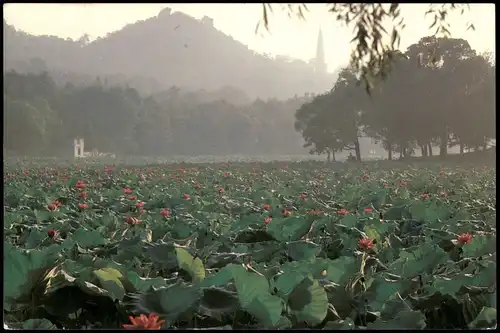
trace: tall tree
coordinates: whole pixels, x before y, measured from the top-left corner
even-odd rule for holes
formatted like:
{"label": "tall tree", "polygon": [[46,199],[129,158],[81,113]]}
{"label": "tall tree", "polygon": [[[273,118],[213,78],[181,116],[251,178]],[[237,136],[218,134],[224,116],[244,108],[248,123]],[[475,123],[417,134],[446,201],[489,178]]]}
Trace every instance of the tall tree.
{"label": "tall tree", "polygon": [[361,151],[359,141],[361,122],[361,115],[363,111],[368,105],[368,99],[362,90],[358,85],[358,81],[351,68],[346,68],[340,72],[338,79],[334,87],[329,93],[315,97],[311,102],[305,104],[297,111],[296,116],[297,121],[295,128],[301,132],[306,142],[305,147],[314,146],[310,153],[325,153],[329,155],[341,150],[354,150],[358,161],[361,161]]}
{"label": "tall tree", "polygon": [[[383,62],[380,66],[391,66],[391,75],[385,79],[380,79],[375,82],[370,99],[364,94],[359,94],[358,82],[349,69],[342,71],[334,88],[327,94],[317,97],[311,102],[303,106],[296,114],[297,122],[296,129],[302,133],[307,145],[314,145],[316,152],[324,152],[333,137],[347,145],[339,149],[349,148],[347,142],[354,142],[354,149],[360,128],[368,136],[383,144],[388,151],[391,160],[393,151],[399,152],[402,158],[413,155],[418,146],[423,156],[433,155],[432,145],[440,145],[440,155],[445,156],[448,152],[448,146],[459,144],[463,153],[464,147],[485,147],[488,141],[496,135],[493,127],[494,113],[494,67],[487,57],[477,54],[466,41],[461,39],[439,38],[430,36],[422,39],[409,47],[406,53],[394,51],[386,53],[386,57],[391,58],[392,62]],[[377,66],[377,71],[384,72],[385,68]]]}

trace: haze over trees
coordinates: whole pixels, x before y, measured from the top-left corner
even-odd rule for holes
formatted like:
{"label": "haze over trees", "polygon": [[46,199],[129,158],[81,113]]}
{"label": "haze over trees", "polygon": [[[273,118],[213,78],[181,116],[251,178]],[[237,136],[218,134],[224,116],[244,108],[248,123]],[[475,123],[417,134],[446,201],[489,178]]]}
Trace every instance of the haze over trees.
{"label": "haze over trees", "polygon": [[193,93],[182,93],[175,87],[157,94],[143,97],[134,88],[108,86],[97,80],[92,85],[80,87],[70,84],[60,89],[47,73],[37,74],[22,74],[7,71],[4,75],[4,148],[9,152],[25,155],[70,155],[72,150],[73,137],[84,137],[86,150],[97,149],[101,152],[110,152],[127,155],[154,156],[181,155],[271,155],[308,154],[301,146],[301,135],[293,130],[294,113],[309,97],[297,97],[282,102],[275,99],[259,100],[240,106],[221,100],[205,101],[205,92]]}
{"label": "haze over trees", "polygon": [[[401,158],[413,155],[447,155],[449,147],[459,151],[485,149],[490,139],[496,138],[494,123],[494,94],[495,64],[487,54],[479,54],[463,39],[427,37],[410,46],[406,52],[385,49],[382,61],[372,64],[373,77],[371,95],[367,95],[359,80],[359,68],[355,65],[343,69],[335,80],[316,63],[272,59],[255,53],[242,44],[214,29],[209,17],[199,21],[181,13],[171,13],[167,8],[156,17],[129,26],[104,38],[91,42],[84,35],[78,42],[47,36],[34,37],[4,24],[4,51],[7,70],[4,74],[4,150],[21,155],[70,155],[74,137],[84,137],[86,149],[128,155],[157,156],[184,155],[286,155],[325,154],[330,161],[351,151],[360,161],[374,148],[381,157],[381,147],[387,148],[389,160],[397,152]],[[220,50],[228,50],[228,57],[220,58]],[[390,75],[384,76],[390,66]]]}
{"label": "haze over trees", "polygon": [[380,142],[388,152],[388,158],[393,159],[393,152],[399,152],[400,157],[411,156],[417,148],[423,156],[433,155],[433,146],[439,146],[439,156],[447,155],[449,147],[458,146],[461,154],[466,149],[486,149],[490,140],[495,138],[495,65],[487,54],[477,54],[465,39],[439,38],[429,36],[410,46],[405,53],[394,51],[389,56],[393,59],[391,73],[388,77],[375,83],[370,97],[358,83],[354,68],[345,68],[340,74],[335,86],[330,92],[318,96],[302,105],[296,114],[296,129],[301,132],[312,153],[327,154],[328,158],[335,157],[335,153],[346,149],[354,151],[360,161],[359,137],[363,135],[368,136]]}
{"label": "haze over trees", "polygon": [[496,137],[494,123],[495,66],[487,54],[477,54],[464,39],[425,37],[402,53],[394,54],[392,74],[385,80],[377,82],[370,97],[360,85],[351,67],[342,70],[332,90],[325,94],[296,97],[283,101],[273,99],[237,104],[218,99],[204,91],[186,93],[175,87],[152,95],[141,95],[136,89],[110,85],[97,78],[91,85],[58,87],[47,73],[37,74],[23,74],[11,72],[4,73],[4,145],[7,150],[21,154],[57,155],[70,153],[72,140],[76,136],[85,138],[88,149],[132,155],[287,155],[308,153],[301,146],[303,141],[312,153],[325,154],[334,159],[337,153],[351,150],[359,159],[362,155],[360,137],[369,137],[387,148],[389,160],[396,151],[401,157],[410,156],[415,152],[424,155],[446,155],[449,147],[459,147],[460,153],[467,149],[485,149],[489,140]]}

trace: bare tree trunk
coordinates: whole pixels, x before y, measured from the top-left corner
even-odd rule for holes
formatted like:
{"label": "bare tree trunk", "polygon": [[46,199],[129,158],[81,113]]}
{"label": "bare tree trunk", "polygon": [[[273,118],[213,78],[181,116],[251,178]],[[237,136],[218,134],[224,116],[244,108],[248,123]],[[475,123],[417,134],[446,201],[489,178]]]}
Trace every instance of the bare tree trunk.
{"label": "bare tree trunk", "polygon": [[336,161],[335,151],[331,150],[333,151],[331,151],[332,161]]}
{"label": "bare tree trunk", "polygon": [[444,128],[442,133],[440,137],[440,150],[439,155],[442,156],[442,157],[447,155],[448,139],[448,133],[446,128]]}
{"label": "bare tree trunk", "polygon": [[488,147],[488,140],[485,140],[483,146],[483,150],[486,151]]}
{"label": "bare tree trunk", "polygon": [[330,163],[331,161],[331,152],[329,151],[327,151],[327,162]]}
{"label": "bare tree trunk", "polygon": [[360,150],[359,137],[356,137],[355,143],[355,147],[356,159],[358,162],[361,162],[361,154]]}
{"label": "bare tree trunk", "polygon": [[392,160],[393,158],[393,146],[392,142],[388,141],[385,141],[383,145],[386,150],[387,150],[388,154],[388,160]]}
{"label": "bare tree trunk", "polygon": [[404,158],[408,157],[409,153],[408,155],[408,149],[409,151],[407,144],[408,143],[403,143],[405,144],[401,147],[402,149],[402,157]]}
{"label": "bare tree trunk", "polygon": [[418,145],[420,146],[421,154],[422,157],[426,157],[428,156],[427,151],[427,147],[424,143],[424,145]]}
{"label": "bare tree trunk", "polygon": [[432,143],[429,143],[428,146],[428,154],[431,158],[433,155]]}
{"label": "bare tree trunk", "polygon": [[464,154],[464,146],[463,142],[460,142],[460,154]]}

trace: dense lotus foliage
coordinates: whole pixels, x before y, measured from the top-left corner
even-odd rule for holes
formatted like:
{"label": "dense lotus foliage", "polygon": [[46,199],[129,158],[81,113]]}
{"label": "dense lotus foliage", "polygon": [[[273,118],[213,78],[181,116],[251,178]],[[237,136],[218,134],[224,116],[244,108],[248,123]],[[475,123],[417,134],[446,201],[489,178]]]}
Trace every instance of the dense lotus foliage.
{"label": "dense lotus foliage", "polygon": [[29,164],[27,160],[4,168],[4,319],[9,327],[31,329],[183,328],[256,329],[314,328],[327,329],[461,329],[496,327],[496,177],[494,168],[478,167],[384,168],[376,164],[362,166],[345,164],[341,167],[317,162],[291,163],[237,163],[127,166],[78,163],[54,166],[38,161]]}

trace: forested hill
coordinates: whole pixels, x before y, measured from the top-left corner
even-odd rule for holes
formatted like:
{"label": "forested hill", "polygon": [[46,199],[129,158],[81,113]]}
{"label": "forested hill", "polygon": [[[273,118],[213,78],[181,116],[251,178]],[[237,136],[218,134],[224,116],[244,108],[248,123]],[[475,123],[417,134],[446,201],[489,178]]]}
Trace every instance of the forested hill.
{"label": "forested hill", "polygon": [[110,84],[126,83],[144,93],[152,93],[175,86],[191,90],[205,89],[210,91],[230,86],[242,91],[252,99],[259,97],[285,99],[306,93],[321,93],[331,88],[335,80],[335,75],[315,73],[312,66],[303,61],[280,58],[274,59],[256,53],[243,44],[215,28],[211,19],[207,17],[198,20],[180,12],[172,12],[167,7],[154,17],[128,25],[122,29],[90,42],[86,36],[77,41],[50,36],[34,36],[18,30],[4,22],[4,70],[14,69],[19,72],[40,72],[47,70],[57,82],[93,82],[98,75],[101,79],[106,78]]}
{"label": "forested hill", "polygon": [[301,133],[294,131],[294,112],[312,96],[297,97],[283,101],[273,100],[256,100],[244,106],[237,106],[221,100],[208,102],[203,92],[184,94],[173,88],[152,96],[142,96],[133,88],[110,86],[97,82],[85,87],[68,84],[62,88],[57,86],[47,72],[37,75],[8,72],[4,75],[4,148],[7,155],[38,156],[71,156],[73,139],[77,137],[85,138],[85,151],[112,152],[123,156],[138,155],[142,156],[203,155],[219,156],[236,155],[264,155],[268,156],[291,155],[306,155],[308,150],[302,147]]}

